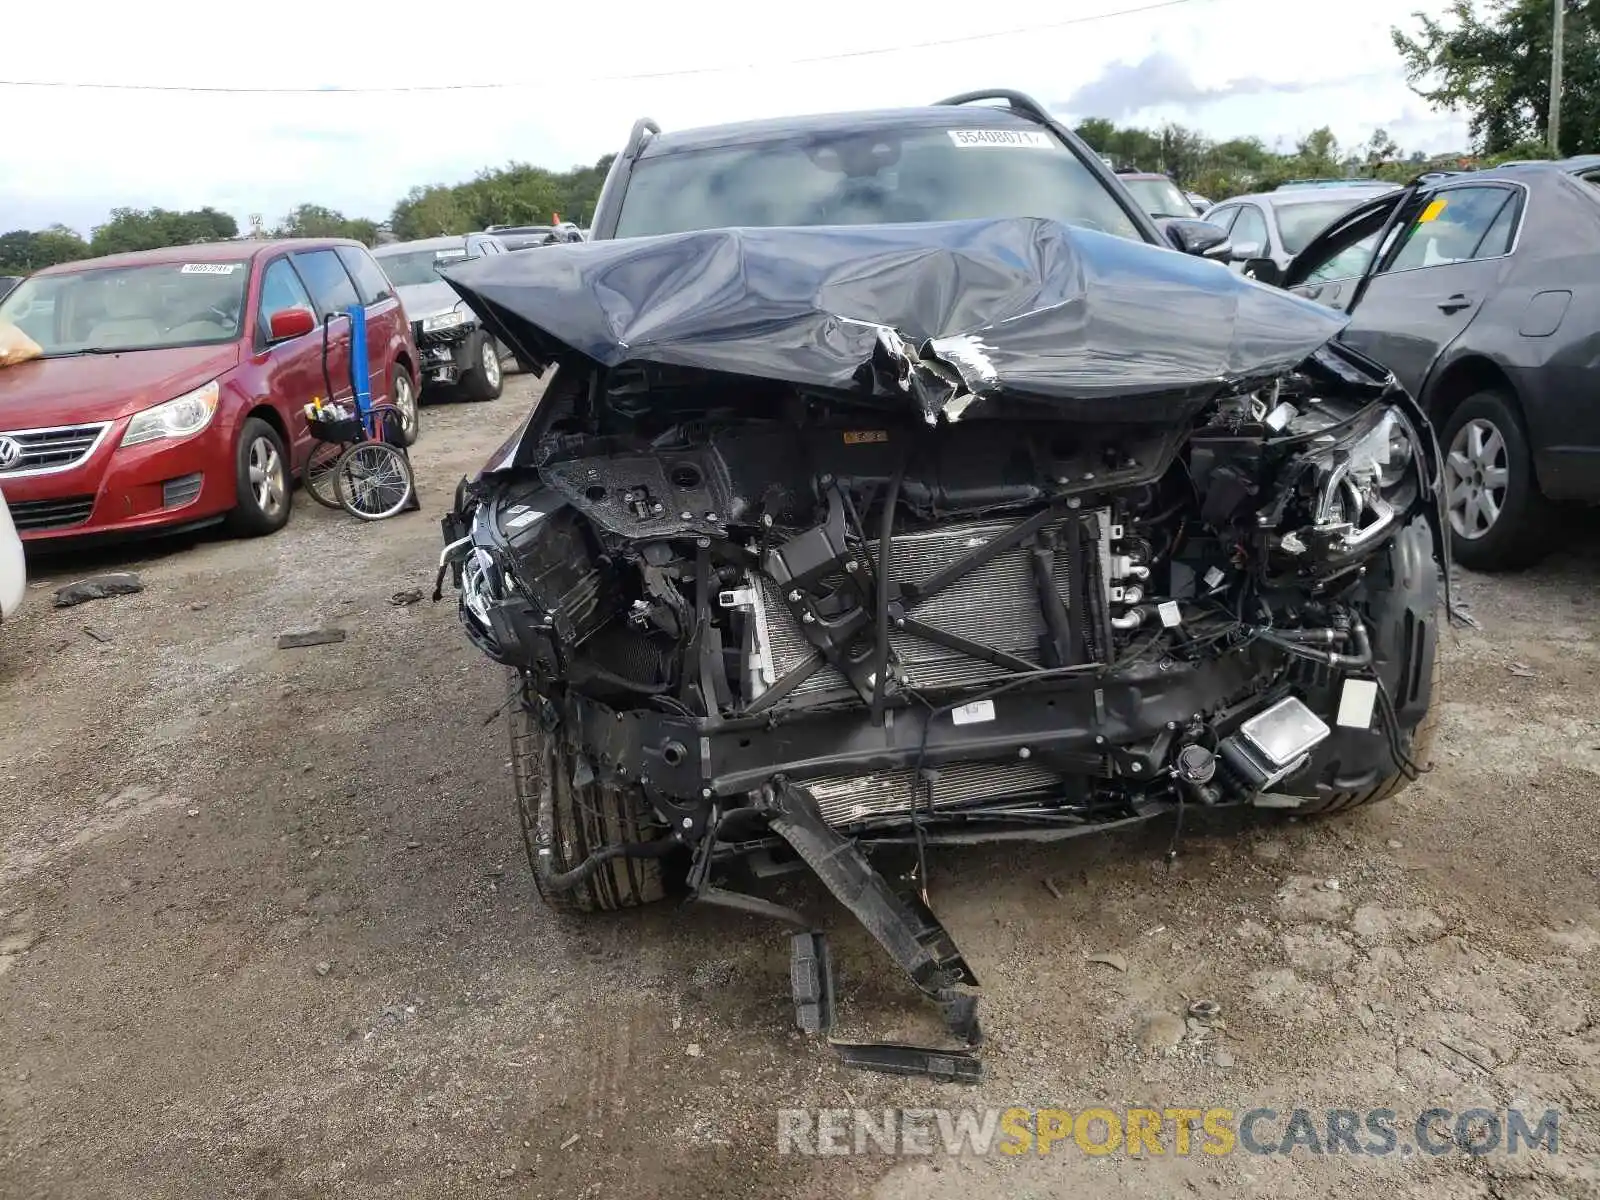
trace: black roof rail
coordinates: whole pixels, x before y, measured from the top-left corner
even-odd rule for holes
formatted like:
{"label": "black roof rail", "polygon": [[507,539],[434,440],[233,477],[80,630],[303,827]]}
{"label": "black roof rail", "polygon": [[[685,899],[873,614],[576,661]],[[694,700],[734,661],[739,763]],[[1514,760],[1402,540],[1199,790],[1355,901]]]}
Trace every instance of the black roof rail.
{"label": "black roof rail", "polygon": [[960,94],[937,102],[935,106],[957,106],[992,100],[1004,100],[1012,110],[1031,117],[1043,124],[1051,124],[1052,118],[1040,103],[1025,93],[1007,89],[984,89]]}
{"label": "black roof rail", "polygon": [[630,133],[623,156],[631,158],[636,155],[650,135],[660,134],[661,128],[652,118],[644,117],[635,122]]}

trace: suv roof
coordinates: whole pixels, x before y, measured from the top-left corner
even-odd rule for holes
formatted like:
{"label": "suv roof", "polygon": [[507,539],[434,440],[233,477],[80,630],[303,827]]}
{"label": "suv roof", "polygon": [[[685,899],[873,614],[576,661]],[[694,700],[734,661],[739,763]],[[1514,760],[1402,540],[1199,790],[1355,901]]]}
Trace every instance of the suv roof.
{"label": "suv roof", "polygon": [[946,105],[823,113],[755,120],[666,132],[654,132],[639,150],[640,158],[686,150],[764,142],[779,137],[852,129],[868,132],[878,129],[944,128],[956,123],[986,128],[1031,128],[1043,123],[1016,110],[976,104],[956,106]]}
{"label": "suv roof", "polygon": [[1043,129],[1054,135],[1113,197],[1145,240],[1165,245],[1161,232],[1147,213],[1126,194],[1110,164],[1028,94],[1006,89],[980,89],[944,99],[930,105],[786,116],[665,132],[648,117],[636,121],[624,149],[616,156],[598,198],[590,229],[601,238],[611,237],[634,162],[686,151],[761,143],[803,137],[809,133],[832,134],[849,131],[949,129],[959,127],[986,129]]}
{"label": "suv roof", "polygon": [[212,242],[136,251],[64,263],[41,269],[36,275],[68,274],[84,270],[188,262],[202,263],[253,260],[264,255],[283,250],[303,250],[344,245],[367,249],[363,244],[352,239],[332,238],[307,238],[233,242]]}

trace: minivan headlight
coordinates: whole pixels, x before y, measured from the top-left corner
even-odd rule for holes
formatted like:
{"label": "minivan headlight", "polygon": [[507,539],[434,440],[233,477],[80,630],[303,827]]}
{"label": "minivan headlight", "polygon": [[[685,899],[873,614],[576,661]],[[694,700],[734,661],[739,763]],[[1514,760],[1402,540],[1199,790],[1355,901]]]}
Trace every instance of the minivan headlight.
{"label": "minivan headlight", "polygon": [[186,437],[201,431],[209,424],[218,406],[220,391],[218,382],[214,380],[187,393],[137,413],[130,422],[120,445],[125,447],[138,445],[161,439]]}

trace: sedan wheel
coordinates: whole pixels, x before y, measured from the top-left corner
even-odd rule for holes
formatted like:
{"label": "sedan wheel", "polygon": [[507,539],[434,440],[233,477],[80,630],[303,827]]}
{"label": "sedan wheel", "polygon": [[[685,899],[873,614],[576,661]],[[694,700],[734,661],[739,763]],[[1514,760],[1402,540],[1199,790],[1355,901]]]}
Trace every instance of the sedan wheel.
{"label": "sedan wheel", "polygon": [[1520,568],[1538,560],[1557,539],[1560,522],[1557,510],[1540,492],[1534,461],[1514,398],[1497,390],[1485,390],[1467,397],[1448,414],[1438,435],[1445,457],[1442,472],[1453,559],[1469,569],[1490,571]]}
{"label": "sedan wheel", "polygon": [[1467,540],[1480,540],[1492,530],[1504,507],[1510,480],[1509,459],[1506,440],[1499,429],[1489,420],[1479,417],[1462,425],[1451,442],[1445,463],[1446,483],[1450,521],[1456,535]]}

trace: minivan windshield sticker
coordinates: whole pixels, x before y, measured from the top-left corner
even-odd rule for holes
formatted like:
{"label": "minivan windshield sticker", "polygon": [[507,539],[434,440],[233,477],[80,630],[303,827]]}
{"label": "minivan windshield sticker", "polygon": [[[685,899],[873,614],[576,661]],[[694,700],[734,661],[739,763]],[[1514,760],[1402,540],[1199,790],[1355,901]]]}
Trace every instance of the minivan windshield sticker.
{"label": "minivan windshield sticker", "polygon": [[947,130],[950,139],[958,147],[1010,147],[1044,149],[1051,148],[1052,142],[1048,134],[1040,131],[988,129],[966,130]]}
{"label": "minivan windshield sticker", "polygon": [[231,274],[238,269],[240,264],[234,263],[205,263],[197,264],[191,263],[181,265],[180,274],[226,275]]}

